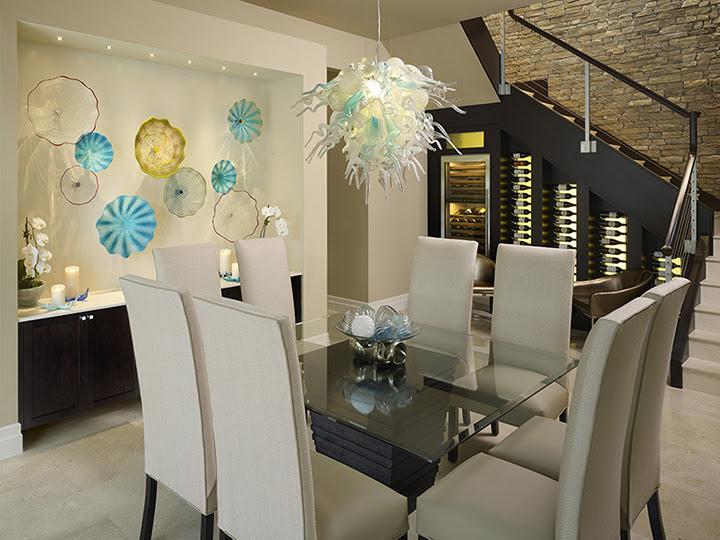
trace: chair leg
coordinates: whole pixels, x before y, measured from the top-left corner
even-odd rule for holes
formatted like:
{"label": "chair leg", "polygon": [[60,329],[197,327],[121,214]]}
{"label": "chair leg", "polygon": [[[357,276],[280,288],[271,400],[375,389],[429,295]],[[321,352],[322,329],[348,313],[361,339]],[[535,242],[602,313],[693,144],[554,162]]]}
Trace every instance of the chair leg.
{"label": "chair leg", "polygon": [[157,494],[157,481],[146,474],[146,482],[144,508],[143,513],[140,536],[140,540],[151,540],[154,520]]}
{"label": "chair leg", "polygon": [[649,518],[653,540],[665,540],[666,537],[663,524],[659,496],[657,489],[650,499],[647,504]]}
{"label": "chair leg", "polygon": [[495,421],[491,423],[491,432],[492,436],[498,436],[500,433],[500,429],[499,422]]}
{"label": "chair leg", "polygon": [[462,422],[464,426],[469,426],[471,422],[470,412],[466,409],[462,409]]}
{"label": "chair leg", "polygon": [[564,410],[564,411],[560,413],[559,420],[560,422],[567,423],[567,409]]}
{"label": "chair leg", "polygon": [[620,536],[621,540],[630,540],[630,531],[621,529],[620,534]]}
{"label": "chair leg", "polygon": [[458,451],[458,447],[457,447],[448,452],[448,461],[451,463],[456,463],[458,459],[459,452]]}
{"label": "chair leg", "polygon": [[206,515],[202,513],[201,521],[201,525],[200,540],[212,540],[214,533],[214,513]]}
{"label": "chair leg", "polygon": [[223,531],[219,529],[219,540],[232,540],[230,536],[228,535]]}

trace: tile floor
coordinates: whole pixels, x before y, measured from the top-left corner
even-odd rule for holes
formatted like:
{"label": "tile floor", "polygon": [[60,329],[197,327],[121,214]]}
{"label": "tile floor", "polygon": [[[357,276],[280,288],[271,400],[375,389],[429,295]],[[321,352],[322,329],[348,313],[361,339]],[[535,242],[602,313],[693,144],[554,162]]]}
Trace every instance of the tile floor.
{"label": "tile floor", "polygon": [[[133,539],[138,537],[144,491],[142,418],[139,403],[135,402],[95,412],[88,416],[29,431],[25,436],[25,454],[0,462],[0,540],[49,539]],[[667,388],[664,419],[661,497],[668,539],[703,540],[720,537],[720,398],[692,391]],[[199,514],[161,486],[159,492],[153,539],[159,540],[198,539]],[[473,452],[492,445],[495,439],[488,435],[478,437],[461,447],[461,460]],[[650,538],[647,516],[642,514],[633,530],[633,539]],[[444,461],[440,474],[445,474],[451,467]],[[511,428],[503,425],[501,436],[507,435]]]}

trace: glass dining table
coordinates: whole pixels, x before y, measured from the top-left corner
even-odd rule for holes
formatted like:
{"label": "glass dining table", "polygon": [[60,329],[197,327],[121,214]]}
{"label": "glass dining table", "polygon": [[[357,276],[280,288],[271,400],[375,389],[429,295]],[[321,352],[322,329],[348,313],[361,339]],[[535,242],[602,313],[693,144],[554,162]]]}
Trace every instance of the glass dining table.
{"label": "glass dining table", "polygon": [[[296,324],[297,349],[302,368],[306,408],[309,412],[316,451],[351,466],[406,496],[412,510],[416,497],[434,484],[440,459],[453,451],[464,441],[502,419],[512,417],[515,425],[532,416],[532,407],[523,408],[536,395],[552,385],[564,385],[565,376],[578,365],[571,357],[492,340],[488,337],[454,332],[423,325],[420,334],[400,345],[391,362],[379,363],[358,352],[348,337],[335,328],[343,315],[335,314],[328,317]],[[471,418],[467,425],[461,418]]]}

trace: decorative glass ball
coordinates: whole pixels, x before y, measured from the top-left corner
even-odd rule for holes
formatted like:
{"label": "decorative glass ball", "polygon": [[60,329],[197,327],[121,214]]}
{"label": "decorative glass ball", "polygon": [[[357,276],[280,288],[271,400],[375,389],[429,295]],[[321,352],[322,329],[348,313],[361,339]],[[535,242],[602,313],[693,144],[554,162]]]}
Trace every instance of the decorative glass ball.
{"label": "decorative glass ball", "polygon": [[369,315],[357,315],[352,322],[351,327],[352,334],[359,337],[370,338],[375,334],[375,320]]}

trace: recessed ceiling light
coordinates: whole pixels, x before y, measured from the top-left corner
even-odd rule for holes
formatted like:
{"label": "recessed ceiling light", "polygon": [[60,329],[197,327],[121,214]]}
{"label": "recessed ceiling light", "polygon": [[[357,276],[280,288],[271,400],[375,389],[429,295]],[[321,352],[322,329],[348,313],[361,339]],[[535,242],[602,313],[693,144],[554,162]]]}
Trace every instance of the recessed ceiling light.
{"label": "recessed ceiling light", "polygon": [[112,46],[111,45],[107,45],[106,48],[107,50],[111,50],[112,48]]}
{"label": "recessed ceiling light", "polygon": [[188,59],[187,62],[187,64],[192,64],[192,60]]}
{"label": "recessed ceiling light", "polygon": [[253,72],[254,77],[255,76],[258,76],[258,72]]}
{"label": "recessed ceiling light", "polygon": [[226,66],[222,66],[221,69],[223,71],[225,71],[227,69]]}
{"label": "recessed ceiling light", "polygon": [[150,53],[149,56],[151,58],[155,58],[155,53]]}
{"label": "recessed ceiling light", "polygon": [[63,37],[61,36],[57,36],[57,41],[62,41],[63,39]]}

